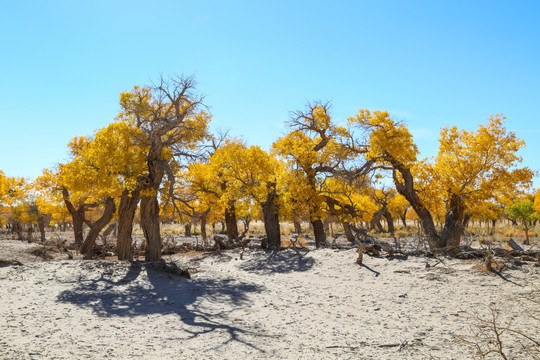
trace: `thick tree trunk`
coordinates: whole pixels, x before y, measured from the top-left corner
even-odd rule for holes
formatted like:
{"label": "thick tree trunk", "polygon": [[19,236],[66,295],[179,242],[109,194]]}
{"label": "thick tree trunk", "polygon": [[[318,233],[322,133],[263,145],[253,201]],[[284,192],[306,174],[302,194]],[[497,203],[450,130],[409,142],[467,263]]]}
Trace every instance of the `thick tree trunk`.
{"label": "thick tree trunk", "polygon": [[370,224],[369,229],[372,230],[376,229],[377,231],[381,233],[385,231],[384,230],[380,221],[382,217],[383,211],[383,209],[380,209],[374,214],[370,222]]}
{"label": "thick tree trunk", "polygon": [[301,223],[299,221],[295,220],[294,222],[293,220],[294,230],[295,228],[295,233],[300,234],[302,233]]}
{"label": "thick tree trunk", "polygon": [[225,221],[227,233],[229,240],[234,240],[238,238],[238,233],[239,235],[236,215],[234,201],[229,202],[229,206],[225,211]]}
{"label": "thick tree trunk", "polygon": [[146,242],[145,261],[157,261],[161,259],[162,241],[160,233],[159,206],[157,196],[142,196],[140,205],[141,221],[141,225]]}
{"label": "thick tree trunk", "polygon": [[113,199],[110,196],[105,202],[105,208],[103,213],[101,217],[95,222],[90,225],[90,229],[80,249],[81,254],[83,254],[85,258],[91,258],[92,249],[99,234],[102,229],[111,221],[116,210],[116,206]]}
{"label": "thick tree trunk", "polygon": [[124,189],[121,195],[118,211],[117,242],[117,248],[118,260],[126,260],[130,261],[133,260],[132,243],[132,239],[133,223],[134,217],[140,197],[140,191],[137,189],[130,193],[127,189]]}
{"label": "thick tree trunk", "polygon": [[157,261],[161,259],[162,241],[160,234],[160,221],[159,212],[158,191],[164,175],[166,166],[165,161],[160,159],[162,147],[158,144],[152,143],[147,163],[149,172],[147,176],[140,179],[145,194],[141,198],[140,206],[141,224],[146,241],[145,261]]}
{"label": "thick tree trunk", "polygon": [[19,222],[15,221],[12,226],[12,232],[15,232],[17,235],[17,239],[20,240],[24,240],[24,237],[22,225]]}
{"label": "thick tree trunk", "polygon": [[465,218],[464,209],[465,211],[463,202],[460,197],[453,195],[450,197],[450,201],[446,213],[445,220],[445,224],[441,232],[441,236],[440,237],[444,247],[448,247],[449,246],[457,248],[460,244],[461,237],[463,233],[464,229],[464,222]]}
{"label": "thick tree trunk", "polygon": [[495,233],[495,231],[497,219],[492,219],[494,220],[490,220],[492,221],[492,225],[490,233],[490,235],[494,235]]}
{"label": "thick tree trunk", "polygon": [[[427,208],[414,189],[414,181],[410,169],[405,167],[394,159],[389,159],[394,169],[393,174],[394,183],[398,192],[405,197],[420,219],[420,222],[427,237],[428,243],[431,250],[446,247],[446,241],[439,236],[436,230],[432,215]],[[397,172],[401,173],[401,179],[398,177]]]}
{"label": "thick tree trunk", "polygon": [[323,221],[319,219],[315,220],[311,220],[311,223],[313,228],[315,239],[316,248],[320,248],[326,244],[326,235],[324,229]]}
{"label": "thick tree trunk", "polygon": [[192,236],[192,232],[191,229],[192,225],[191,222],[189,222],[184,225],[184,232],[186,237],[190,237]]}
{"label": "thick tree trunk", "polygon": [[394,221],[392,216],[390,212],[388,211],[387,210],[384,214],[384,216],[387,222],[388,230],[389,233],[394,234],[395,232]]}
{"label": "thick tree trunk", "polygon": [[356,238],[354,235],[350,224],[346,222],[343,222],[342,224],[344,231],[346,237],[349,242],[354,243],[356,242]]}
{"label": "thick tree trunk", "polygon": [[275,189],[275,184],[269,184],[268,186],[269,192],[267,196],[266,202],[262,203],[262,207],[264,222],[265,230],[267,238],[267,245],[269,249],[278,249],[281,247],[281,243],[280,228],[278,210],[276,203],[277,195]]}

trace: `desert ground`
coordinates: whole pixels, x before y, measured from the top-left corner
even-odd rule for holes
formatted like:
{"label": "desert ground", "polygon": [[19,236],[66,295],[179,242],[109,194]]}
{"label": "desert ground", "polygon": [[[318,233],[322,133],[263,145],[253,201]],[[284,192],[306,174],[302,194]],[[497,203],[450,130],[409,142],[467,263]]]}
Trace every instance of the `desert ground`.
{"label": "desert ground", "polygon": [[491,324],[492,308],[500,315],[494,323],[503,329],[511,320],[510,328],[501,335],[502,351],[511,359],[539,359],[538,347],[525,337],[538,341],[540,337],[540,265],[536,262],[505,262],[500,273],[484,271],[482,260],[461,260],[444,256],[364,256],[362,265],[356,264],[357,250],[319,249],[287,249],[275,252],[258,249],[240,249],[211,253],[193,253],[165,256],[165,260],[189,271],[189,279],[165,268],[140,261],[128,262],[68,259],[64,253],[46,261],[35,253],[40,245],[12,240],[0,240],[0,258],[13,260],[0,266],[0,359],[370,359],[472,359],[475,355],[475,342],[483,349],[494,345],[476,336],[481,319]]}

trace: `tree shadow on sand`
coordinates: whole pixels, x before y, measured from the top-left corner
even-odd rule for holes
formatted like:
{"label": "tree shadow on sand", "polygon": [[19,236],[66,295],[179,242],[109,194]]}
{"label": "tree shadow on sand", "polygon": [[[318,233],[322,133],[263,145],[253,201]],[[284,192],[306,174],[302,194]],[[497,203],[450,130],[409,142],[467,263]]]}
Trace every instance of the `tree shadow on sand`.
{"label": "tree shadow on sand", "polygon": [[[192,338],[218,330],[227,333],[228,337],[221,345],[236,341],[262,352],[259,348],[241,338],[242,335],[261,336],[265,337],[269,336],[228,324],[228,314],[238,308],[249,306],[250,302],[248,294],[261,292],[264,288],[252,284],[240,283],[231,279],[186,279],[176,275],[162,272],[143,263],[137,262],[132,262],[125,276],[119,280],[111,280],[111,273],[104,272],[99,279],[88,280],[80,279],[76,288],[62,292],[58,297],[58,301],[90,308],[99,316],[104,317],[115,316],[132,317],[155,314],[167,315],[175,313],[184,324],[183,330],[190,334],[188,338]],[[204,300],[230,306],[231,310],[216,313],[202,310],[203,306],[196,307],[199,300]],[[136,281],[143,272],[148,276],[148,282],[144,281],[140,284]]]}
{"label": "tree shadow on sand", "polygon": [[299,272],[307,271],[313,267],[315,263],[315,260],[307,255],[309,251],[295,251],[288,249],[284,250],[270,250],[266,252],[265,258],[257,257],[247,260],[240,265],[239,268],[245,271],[252,272],[263,275],[265,274]]}

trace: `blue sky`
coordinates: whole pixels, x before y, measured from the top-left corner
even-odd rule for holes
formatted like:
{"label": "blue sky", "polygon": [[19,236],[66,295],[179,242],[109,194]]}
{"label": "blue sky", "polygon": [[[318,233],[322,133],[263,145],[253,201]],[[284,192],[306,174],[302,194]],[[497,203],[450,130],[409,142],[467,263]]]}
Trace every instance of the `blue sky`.
{"label": "blue sky", "polygon": [[36,177],[43,168],[54,166],[67,158],[66,144],[74,136],[87,135],[111,122],[118,111],[118,94],[137,85],[148,84],[162,74],[194,74],[214,117],[212,129],[230,129],[230,133],[265,148],[287,131],[285,124],[290,111],[301,109],[308,100],[331,100],[333,117],[342,121],[362,108],[387,110],[408,124],[424,156],[436,155],[440,128],[451,125],[473,130],[491,114],[504,113],[507,117],[506,126],[528,143],[522,154],[526,166],[540,171],[540,121],[540,1],[528,1],[192,1],[0,1],[0,125],[0,168],[9,176]]}

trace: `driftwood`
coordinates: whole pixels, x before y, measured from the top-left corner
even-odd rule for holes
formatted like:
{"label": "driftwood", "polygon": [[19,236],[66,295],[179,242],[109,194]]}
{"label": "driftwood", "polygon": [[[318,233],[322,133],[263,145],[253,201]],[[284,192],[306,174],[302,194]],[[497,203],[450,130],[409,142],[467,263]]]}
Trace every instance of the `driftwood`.
{"label": "driftwood", "polygon": [[6,260],[0,259],[0,267],[14,265],[18,266],[22,266],[23,264],[20,262],[16,260]]}
{"label": "driftwood", "polygon": [[214,239],[215,245],[218,251],[223,250],[225,250],[237,248],[243,248],[247,247],[251,240],[250,238],[246,238],[244,239],[240,238],[236,241],[233,241],[229,240],[227,236],[221,235],[214,235]]}

